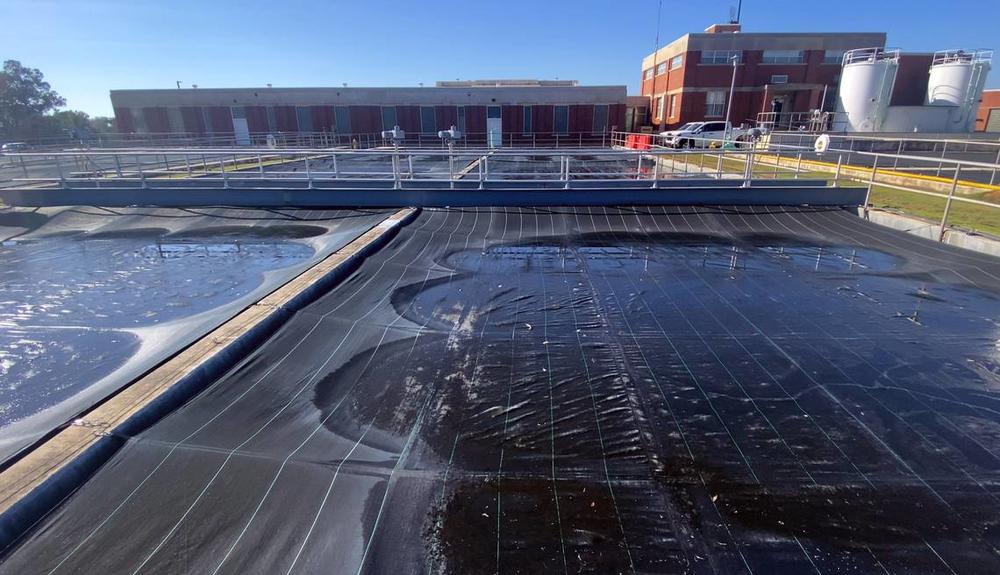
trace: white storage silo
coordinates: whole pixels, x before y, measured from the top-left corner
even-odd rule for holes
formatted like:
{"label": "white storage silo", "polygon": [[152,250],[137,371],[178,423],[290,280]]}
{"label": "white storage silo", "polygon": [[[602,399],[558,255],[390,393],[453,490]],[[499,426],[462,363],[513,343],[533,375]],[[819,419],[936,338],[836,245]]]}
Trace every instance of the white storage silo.
{"label": "white storage silo", "polygon": [[899,51],[880,48],[865,48],[848,51],[844,54],[843,65],[837,102],[837,112],[833,126],[836,131],[863,132],[878,131],[886,115],[898,67]]}
{"label": "white storage silo", "polygon": [[925,104],[931,106],[946,106],[954,108],[949,114],[948,131],[964,132],[973,130],[976,111],[990,66],[992,52],[987,50],[947,50],[935,52],[930,70]]}
{"label": "white storage silo", "polygon": [[972,54],[961,50],[950,50],[935,53],[930,69],[925,104],[935,106],[961,106],[964,101],[969,88],[973,73],[973,65]]}

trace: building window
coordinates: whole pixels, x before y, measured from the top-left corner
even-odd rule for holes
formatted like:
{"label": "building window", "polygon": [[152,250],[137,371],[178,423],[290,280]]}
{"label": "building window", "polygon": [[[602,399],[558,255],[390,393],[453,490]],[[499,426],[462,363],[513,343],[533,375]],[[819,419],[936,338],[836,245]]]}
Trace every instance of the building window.
{"label": "building window", "polygon": [[558,134],[565,134],[569,132],[568,110],[568,106],[563,105],[554,107],[554,132]]}
{"label": "building window", "polygon": [[459,106],[457,109],[457,115],[458,129],[464,134],[466,130],[466,108],[463,106]]}
{"label": "building window", "polygon": [[527,134],[532,134],[532,106],[523,106],[523,120],[522,133]]}
{"label": "building window", "polygon": [[392,130],[397,124],[397,111],[395,106],[382,106],[381,111],[382,127],[384,131]]}
{"label": "building window", "polygon": [[824,53],[823,64],[831,64],[840,65],[842,61],[845,51],[841,50],[826,50]]}
{"label": "building window", "polygon": [[798,64],[805,62],[805,54],[803,51],[789,50],[765,50],[763,53],[762,64]]}
{"label": "building window", "polygon": [[661,96],[656,99],[655,105],[656,115],[656,119],[660,120],[664,119],[664,98],[665,97]]}
{"label": "building window", "polygon": [[788,75],[772,75],[770,82],[772,84],[788,84]]}
{"label": "building window", "polygon": [[276,115],[275,108],[272,106],[268,106],[266,109],[266,116],[268,127],[269,132],[275,132],[279,131]]}
{"label": "building window", "polygon": [[337,106],[335,109],[335,123],[336,121],[335,129],[336,133],[342,135],[351,134],[351,126],[350,109],[346,106]]}
{"label": "building window", "polygon": [[702,50],[700,64],[713,65],[717,65],[732,64],[734,57],[738,64],[742,62],[742,50]]}
{"label": "building window", "polygon": [[670,63],[670,70],[678,69],[682,65],[683,61],[683,55],[678,55],[671,58]]}
{"label": "building window", "polygon": [[663,62],[663,63],[658,64],[656,68],[656,75],[658,76],[664,74],[666,71],[667,62]]}
{"label": "building window", "polygon": [[607,131],[609,111],[609,105],[594,105],[594,112],[592,134],[603,134]]}
{"label": "building window", "polygon": [[677,96],[678,95],[674,94],[670,95],[669,108],[669,118],[673,118],[677,117]]}
{"label": "building window", "polygon": [[643,76],[644,80],[649,80],[653,78],[653,68],[649,68],[644,71]]}
{"label": "building window", "polygon": [[719,117],[723,116],[725,105],[725,97],[726,93],[723,91],[710,91],[706,93],[706,117]]}

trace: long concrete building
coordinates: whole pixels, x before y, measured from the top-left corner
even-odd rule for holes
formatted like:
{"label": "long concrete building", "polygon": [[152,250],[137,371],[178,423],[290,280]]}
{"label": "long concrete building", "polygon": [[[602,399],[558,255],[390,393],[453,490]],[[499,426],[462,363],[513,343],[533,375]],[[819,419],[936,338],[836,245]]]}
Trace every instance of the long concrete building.
{"label": "long concrete building", "polygon": [[398,126],[411,134],[435,134],[454,125],[471,137],[484,137],[487,132],[506,135],[601,134],[625,127],[626,86],[580,86],[574,81],[517,80],[513,81],[478,80],[463,82],[441,82],[435,87],[385,87],[261,88],[113,90],[111,95],[118,131],[125,133],[182,133],[194,135],[234,135],[238,141],[252,134],[281,133],[328,133],[342,135],[377,133]]}

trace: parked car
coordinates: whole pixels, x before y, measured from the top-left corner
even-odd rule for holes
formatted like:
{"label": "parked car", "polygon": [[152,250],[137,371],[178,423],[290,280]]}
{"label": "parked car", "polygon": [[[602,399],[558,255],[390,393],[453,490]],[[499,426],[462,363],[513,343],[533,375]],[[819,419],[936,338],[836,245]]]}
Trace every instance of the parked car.
{"label": "parked car", "polygon": [[727,126],[728,128],[728,140],[742,141],[746,139],[746,131],[740,128],[732,128],[728,122],[722,121],[710,121],[706,122],[693,122],[686,124],[675,130],[665,131],[659,134],[663,145],[676,148],[698,148],[719,147],[723,145],[727,137]]}
{"label": "parked car", "polygon": [[9,142],[11,143],[6,143],[0,146],[0,153],[4,153],[21,152],[29,150],[29,145],[25,143],[21,142]]}

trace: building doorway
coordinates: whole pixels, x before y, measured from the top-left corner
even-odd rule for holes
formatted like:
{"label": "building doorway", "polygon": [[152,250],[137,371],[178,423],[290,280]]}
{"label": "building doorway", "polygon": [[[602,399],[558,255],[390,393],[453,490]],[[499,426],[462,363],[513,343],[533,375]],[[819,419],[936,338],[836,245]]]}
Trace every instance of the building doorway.
{"label": "building doorway", "polygon": [[496,148],[501,147],[502,141],[502,111],[500,106],[489,106],[487,110],[487,143],[490,148]]}

